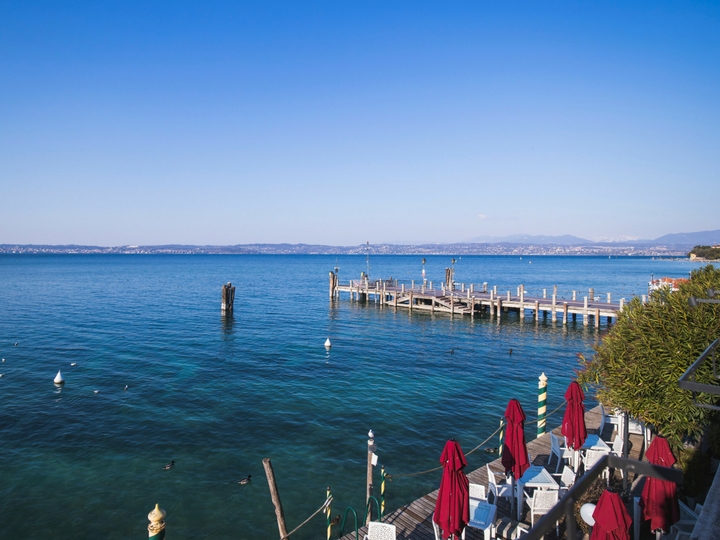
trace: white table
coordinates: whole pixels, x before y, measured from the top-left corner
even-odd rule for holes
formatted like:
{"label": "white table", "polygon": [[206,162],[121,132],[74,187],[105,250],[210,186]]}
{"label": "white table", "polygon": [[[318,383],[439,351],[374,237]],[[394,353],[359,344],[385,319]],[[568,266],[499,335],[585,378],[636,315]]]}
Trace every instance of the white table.
{"label": "white table", "polygon": [[596,434],[590,434],[587,438],[585,442],[581,448],[581,450],[589,450],[587,449],[595,450],[610,451],[610,447]]}
{"label": "white table", "polygon": [[553,489],[559,489],[559,485],[548,471],[543,466],[530,466],[525,472],[521,478],[517,482],[517,518],[520,522],[524,501],[524,488]]}
{"label": "white table", "polygon": [[494,535],[492,534],[495,523],[497,510],[497,506],[478,499],[470,498],[469,502],[470,510],[470,520],[467,526],[483,530],[485,540],[490,540]]}

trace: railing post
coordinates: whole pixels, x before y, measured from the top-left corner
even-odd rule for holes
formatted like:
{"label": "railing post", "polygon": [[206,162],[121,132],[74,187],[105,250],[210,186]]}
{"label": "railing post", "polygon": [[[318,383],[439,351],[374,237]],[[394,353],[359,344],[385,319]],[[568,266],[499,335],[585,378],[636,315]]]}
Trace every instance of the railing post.
{"label": "railing post", "polygon": [[167,514],[165,510],[160,509],[159,504],[156,504],[156,506],[148,515],[148,520],[151,522],[148,527],[149,540],[164,540],[166,524],[164,520]]}
{"label": "railing post", "polygon": [[548,379],[543,371],[540,377],[539,375],[538,390],[538,409],[537,432],[538,438],[546,432],[546,420],[547,398],[547,381]]}

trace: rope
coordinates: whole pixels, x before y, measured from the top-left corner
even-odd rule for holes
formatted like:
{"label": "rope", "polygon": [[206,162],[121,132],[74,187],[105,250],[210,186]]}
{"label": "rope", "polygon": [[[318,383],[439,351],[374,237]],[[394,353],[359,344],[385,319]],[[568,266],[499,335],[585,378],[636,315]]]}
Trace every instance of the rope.
{"label": "rope", "polygon": [[280,538],[280,540],[285,540],[301,528],[306,524],[313,518],[322,511],[326,509],[333,499],[333,497],[329,496],[320,508],[316,511],[303,522],[290,532],[286,535]]}
{"label": "rope", "polygon": [[[394,475],[386,474],[386,478],[391,481],[395,478],[419,476],[440,470],[444,467],[441,464],[440,466],[427,470],[414,473],[396,474]],[[467,456],[478,450],[484,445],[501,430],[503,426],[496,429],[492,434],[474,448],[465,454]],[[546,419],[561,409],[568,402],[563,400],[563,403],[546,415]],[[538,419],[527,422],[528,425],[537,423]]]}

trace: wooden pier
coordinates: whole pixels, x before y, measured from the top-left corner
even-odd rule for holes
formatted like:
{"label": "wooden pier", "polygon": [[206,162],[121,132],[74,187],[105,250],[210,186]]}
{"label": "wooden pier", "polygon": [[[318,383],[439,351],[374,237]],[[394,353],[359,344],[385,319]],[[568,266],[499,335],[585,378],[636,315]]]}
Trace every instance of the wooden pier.
{"label": "wooden pier", "polygon": [[432,281],[425,285],[399,283],[395,280],[376,280],[360,279],[341,284],[335,273],[330,272],[330,298],[339,298],[341,292],[348,293],[351,300],[374,302],[382,307],[388,306],[396,308],[461,315],[475,316],[479,314],[488,314],[490,318],[501,318],[503,314],[511,311],[519,313],[520,319],[524,319],[528,314],[536,320],[550,316],[553,323],[560,319],[566,325],[571,317],[574,322],[579,314],[582,318],[583,325],[587,326],[592,318],[596,327],[600,326],[600,321],[604,316],[609,324],[624,307],[625,299],[621,298],[619,302],[613,302],[610,293],[606,293],[606,301],[602,301],[591,288],[586,296],[578,297],[577,292],[573,290],[572,299],[559,298],[555,287],[550,295],[545,288],[543,296],[526,295],[523,284],[519,286],[513,295],[511,291],[504,293],[498,292],[497,287],[489,290],[487,284],[470,284],[452,283],[448,286],[443,282],[439,288],[434,288]]}
{"label": "wooden pier", "polygon": [[[432,523],[432,518],[437,500],[438,490],[436,490],[386,515],[382,521],[396,525],[398,539],[411,540],[435,540]],[[547,466],[550,453],[550,435],[547,433],[527,443],[528,452],[533,465]],[[511,510],[509,502],[500,498],[496,503],[498,507],[496,520],[497,538],[509,538],[517,523],[511,519]],[[630,434],[629,457],[633,459],[641,459],[643,450],[643,436]],[[600,423],[600,406],[586,412],[585,417],[589,433],[596,433]],[[470,482],[488,486],[487,467],[483,466],[467,474]],[[465,540],[483,540],[483,531],[467,527]],[[565,538],[565,525],[562,521],[559,526],[559,535],[555,536],[555,530],[545,535],[547,539]],[[491,470],[499,473],[505,471],[499,458],[489,464]],[[609,439],[616,426],[607,422],[604,429],[603,438]],[[525,530],[529,530],[529,513],[526,506],[523,512],[524,519],[522,523]],[[343,536],[341,540],[356,540],[354,531]],[[363,527],[359,532],[359,538],[363,539],[367,529]],[[560,437],[560,427],[552,431]],[[613,473],[619,477],[619,471]],[[630,477],[630,483],[635,478]]]}

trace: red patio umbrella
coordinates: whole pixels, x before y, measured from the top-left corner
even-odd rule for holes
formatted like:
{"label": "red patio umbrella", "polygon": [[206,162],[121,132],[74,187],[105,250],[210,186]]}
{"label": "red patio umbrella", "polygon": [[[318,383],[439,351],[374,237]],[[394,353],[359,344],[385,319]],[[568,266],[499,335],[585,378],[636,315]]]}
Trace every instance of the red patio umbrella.
{"label": "red patio umbrella", "polygon": [[456,441],[450,440],[446,444],[440,458],[440,462],[443,466],[443,472],[433,519],[441,528],[443,538],[449,538],[451,534],[459,537],[469,520],[469,481],[463,470],[468,465],[460,445]]}
{"label": "red patio umbrella", "polygon": [[590,538],[590,540],[630,540],[629,529],[632,521],[628,512],[619,494],[605,490],[600,497],[593,514],[593,518],[595,521]]}
{"label": "red patio umbrella", "polygon": [[565,394],[565,398],[567,403],[562,423],[561,431],[567,442],[568,447],[576,451],[580,450],[587,438],[587,434],[585,420],[584,394],[580,386],[576,381],[572,381],[569,386]]}
{"label": "red patio umbrella", "polygon": [[[669,481],[648,477],[645,482],[640,500],[640,504],[643,509],[643,520],[651,520],[651,531],[661,529],[667,533],[674,522],[678,521],[680,516],[676,484]],[[651,464],[667,467],[671,467],[676,461],[666,439],[657,435],[647,450],[646,457]]]}
{"label": "red patio umbrella", "polygon": [[507,421],[507,429],[503,444],[502,463],[505,469],[506,474],[511,471],[514,478],[519,480],[530,465],[526,446],[524,430],[525,413],[517,399],[511,399],[509,402],[505,412],[505,417]]}

